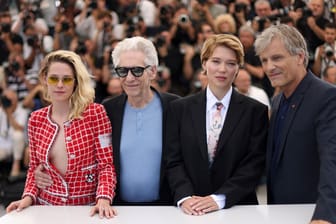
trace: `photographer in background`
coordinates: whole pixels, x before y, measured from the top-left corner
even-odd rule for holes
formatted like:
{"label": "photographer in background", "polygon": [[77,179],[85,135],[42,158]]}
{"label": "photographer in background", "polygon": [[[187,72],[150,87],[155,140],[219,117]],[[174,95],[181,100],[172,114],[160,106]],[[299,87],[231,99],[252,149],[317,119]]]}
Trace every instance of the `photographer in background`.
{"label": "photographer in background", "polygon": [[324,43],[324,38],[325,34],[324,29],[325,26],[329,21],[323,17],[324,13],[324,0],[309,0],[307,6],[301,9],[302,13],[302,17],[297,21],[296,26],[300,32],[305,38],[307,44],[309,55],[309,62],[308,66],[311,70],[314,62],[314,53],[317,47]]}
{"label": "photographer in background", "polygon": [[251,20],[251,25],[255,32],[257,33],[261,33],[263,30],[272,25],[272,21],[270,19],[272,15],[272,10],[270,2],[267,0],[258,0],[254,3],[254,7],[256,15],[252,21]]}
{"label": "photographer in background", "polygon": [[20,12],[17,17],[14,21],[12,27],[12,32],[19,34],[22,34],[24,29],[27,25],[33,25],[36,31],[39,36],[43,36],[48,34],[49,30],[48,26],[44,19],[40,17],[38,17],[39,13],[38,13],[37,9],[32,10],[30,3],[26,3],[21,6]]}
{"label": "photographer in background", "polygon": [[253,10],[252,9],[251,1],[249,0],[234,0],[236,1],[232,1],[229,5],[229,13],[233,16],[236,23],[236,28],[238,31],[240,27],[246,24],[247,21],[252,21],[255,15]]}
{"label": "photographer in background", "polygon": [[58,50],[60,49],[69,50],[74,43],[73,43],[77,37],[75,30],[75,25],[73,21],[65,16],[66,15],[59,13],[55,18],[55,26],[53,42],[53,50]]}
{"label": "photographer in background", "polygon": [[300,13],[296,10],[299,8],[304,8],[306,5],[304,1],[300,0],[276,0],[271,3],[272,9],[272,14],[280,18],[286,17],[290,17],[295,23],[300,17]]}
{"label": "photographer in background", "polygon": [[21,171],[21,160],[22,160],[25,147],[25,137],[24,133],[25,127],[27,120],[27,116],[23,115],[26,114],[22,111],[22,107],[18,107],[18,100],[17,96],[15,92],[8,89],[1,91],[0,98],[1,99],[0,104],[0,161],[8,160],[12,160],[12,164],[9,176],[9,181],[15,181],[16,179],[24,177],[24,175]]}
{"label": "photographer in background", "polygon": [[165,93],[169,92],[171,88],[170,69],[164,66],[158,66],[157,69],[157,75],[153,81],[152,82],[151,86],[152,86],[160,92]]}
{"label": "photographer in background", "polygon": [[146,25],[143,18],[142,17],[136,3],[134,2],[124,7],[124,13],[123,13],[125,18],[123,22],[124,33],[123,34],[123,38],[126,37],[141,36],[145,36],[146,29]]}
{"label": "photographer in background", "polygon": [[0,58],[0,66],[4,64],[3,63],[8,61],[9,52],[14,51],[14,48],[13,43],[11,37],[11,15],[8,13],[10,12],[1,12],[0,15],[0,53],[1,51]]}
{"label": "photographer in background", "polygon": [[227,12],[227,9],[225,5],[219,4],[214,0],[192,0],[191,3],[192,8],[191,11],[191,19],[195,22],[199,23],[203,22],[207,22],[213,26],[214,20],[215,19],[220,15]]}
{"label": "photographer in background", "polygon": [[162,30],[169,29],[171,26],[173,22],[175,11],[174,6],[169,4],[159,4],[158,10],[157,15],[158,13],[156,24],[156,28],[157,26],[158,30]]}
{"label": "photographer in background", "polygon": [[336,25],[332,23],[328,23],[325,25],[324,32],[324,40],[325,40],[324,44],[318,46],[315,52],[315,58],[313,66],[313,70],[316,75],[320,77],[324,74],[326,68],[336,66],[336,56],[335,58],[336,52]]}
{"label": "photographer in background", "polygon": [[22,54],[18,53],[11,53],[9,57],[8,65],[5,69],[6,82],[6,86],[11,90],[17,93],[18,100],[20,103],[32,88],[33,89],[35,85],[36,85],[38,80],[34,76],[30,76],[26,73],[25,62],[23,57]]}
{"label": "photographer in background", "polygon": [[327,82],[332,83],[330,84],[336,85],[336,67],[334,66],[330,67],[328,67],[325,69],[323,74],[322,75],[322,79]]}
{"label": "photographer in background", "polygon": [[181,3],[176,8],[173,23],[170,29],[171,43],[177,47],[180,47],[181,44],[194,44],[196,40],[196,34],[195,29],[189,15],[188,11],[187,6]]}
{"label": "photographer in background", "polygon": [[[171,40],[171,36],[169,31],[161,31],[155,38],[154,43],[158,53],[159,63],[158,67],[165,73],[160,77],[158,77],[161,86],[170,85],[169,91],[176,94],[181,96],[185,95],[189,93],[189,80],[192,75],[191,57],[194,55],[192,46],[187,44],[183,45],[183,53],[181,52],[181,48],[176,46],[172,44]],[[167,80],[169,77],[169,81]],[[159,76],[160,74],[156,75]]]}

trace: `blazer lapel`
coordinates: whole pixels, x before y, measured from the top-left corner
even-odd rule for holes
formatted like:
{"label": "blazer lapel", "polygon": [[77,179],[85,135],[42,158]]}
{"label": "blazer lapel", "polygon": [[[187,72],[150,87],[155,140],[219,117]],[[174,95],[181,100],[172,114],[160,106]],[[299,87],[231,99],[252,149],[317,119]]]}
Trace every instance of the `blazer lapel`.
{"label": "blazer lapel", "polygon": [[[222,130],[221,131],[218,143],[217,149],[217,153],[222,152],[220,151],[225,150],[225,146],[230,138],[231,135],[236,126],[239,121],[242,114],[244,112],[240,106],[241,102],[242,99],[240,94],[233,90],[229,106]],[[216,159],[216,155],[214,159],[215,161]]]}
{"label": "blazer lapel", "polygon": [[190,112],[193,125],[195,127],[194,131],[196,132],[197,139],[199,143],[202,156],[209,163],[207,147],[207,142],[206,135],[207,137],[206,130],[206,91],[203,91],[198,94],[194,96],[194,100],[191,104],[190,108]]}
{"label": "blazer lapel", "polygon": [[301,104],[304,97],[304,95],[306,91],[309,87],[311,83],[312,78],[311,75],[313,74],[308,73],[304,79],[301,82],[294,93],[293,97],[290,102],[289,108],[287,113],[285,121],[281,134],[279,155],[277,156],[276,165],[277,166],[282,157],[285,146],[286,140],[291,127],[293,123],[293,119],[295,118],[296,112]]}
{"label": "blazer lapel", "polygon": [[124,113],[125,105],[127,99],[127,95],[122,95],[118,101],[114,106],[115,106],[114,114],[114,118],[111,124],[112,126],[112,134],[113,138],[112,139],[113,147],[114,163],[118,179],[119,181],[120,175],[120,146],[121,140],[122,126]]}
{"label": "blazer lapel", "polygon": [[270,170],[270,162],[273,155],[273,148],[274,136],[274,132],[275,122],[281,99],[281,93],[273,98],[272,105],[271,104],[272,111],[270,119],[270,124],[268,136],[267,145],[267,152],[266,157],[267,155],[266,165],[267,171],[269,174]]}

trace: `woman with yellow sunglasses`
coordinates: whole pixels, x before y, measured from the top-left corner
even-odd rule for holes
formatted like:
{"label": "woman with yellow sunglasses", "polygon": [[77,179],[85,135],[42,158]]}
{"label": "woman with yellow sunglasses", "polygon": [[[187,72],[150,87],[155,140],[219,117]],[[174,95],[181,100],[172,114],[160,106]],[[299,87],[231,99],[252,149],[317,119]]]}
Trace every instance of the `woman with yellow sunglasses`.
{"label": "woman with yellow sunglasses", "polygon": [[[40,70],[39,77],[44,87],[46,99],[50,101],[50,105],[32,113],[28,125],[28,130],[30,154],[30,162],[25,189],[21,200],[13,202],[7,207],[7,212],[14,210],[19,211],[31,205],[94,205],[91,211],[91,216],[98,212],[100,217],[110,218],[116,216],[116,211],[111,205],[114,195],[116,179],[112,157],[111,135],[112,131],[110,122],[102,105],[94,103],[94,90],[90,83],[91,77],[78,55],[69,51],[60,50],[53,52],[46,56]],[[34,171],[42,163],[45,172],[52,178],[53,185],[44,188],[38,188],[35,182]]]}

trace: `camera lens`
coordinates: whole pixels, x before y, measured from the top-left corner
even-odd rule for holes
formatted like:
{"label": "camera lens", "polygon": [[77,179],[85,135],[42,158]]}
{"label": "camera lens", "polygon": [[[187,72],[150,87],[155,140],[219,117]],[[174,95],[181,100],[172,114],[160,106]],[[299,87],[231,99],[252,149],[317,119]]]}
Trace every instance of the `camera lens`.
{"label": "camera lens", "polygon": [[330,57],[333,56],[334,52],[333,54],[333,50],[331,46],[329,45],[328,44],[325,48],[325,53],[326,57]]}
{"label": "camera lens", "polygon": [[329,57],[333,56],[333,52],[331,51],[326,51],[326,56]]}
{"label": "camera lens", "polygon": [[188,15],[184,14],[182,14],[181,16],[180,14],[179,21],[182,23],[184,23],[188,22],[189,18]]}

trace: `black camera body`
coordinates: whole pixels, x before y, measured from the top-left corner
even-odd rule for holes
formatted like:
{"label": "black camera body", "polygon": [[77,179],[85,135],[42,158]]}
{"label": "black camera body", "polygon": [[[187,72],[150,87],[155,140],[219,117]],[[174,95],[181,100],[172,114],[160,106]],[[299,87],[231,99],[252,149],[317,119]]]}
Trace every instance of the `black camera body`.
{"label": "black camera body", "polygon": [[207,2],[207,0],[197,0],[197,2],[201,5],[205,5]]}
{"label": "black camera body", "polygon": [[311,9],[307,7],[305,7],[302,9],[303,17],[307,17],[305,18],[313,16],[313,13]]}
{"label": "black camera body", "polygon": [[15,72],[19,71],[21,67],[19,63],[16,61],[14,61],[10,63],[9,66],[10,69]]}
{"label": "black camera body", "polygon": [[165,37],[160,35],[157,39],[156,41],[156,45],[157,47],[161,47],[165,45],[166,43],[166,38]]}
{"label": "black camera body", "polygon": [[90,4],[87,6],[92,9],[96,9],[97,7],[97,1],[96,0],[92,0]]}
{"label": "black camera body", "polygon": [[243,3],[237,3],[233,6],[236,6],[234,8],[235,12],[237,12],[238,13],[244,11],[245,13],[247,9],[247,5]]}
{"label": "black camera body", "polygon": [[163,5],[160,9],[160,16],[166,16],[168,14],[172,14],[174,12],[174,8],[173,10],[172,6],[168,5]]}
{"label": "black camera body", "polygon": [[36,35],[31,35],[33,36],[29,36],[27,39],[27,44],[32,47],[33,47],[37,46],[38,40],[38,36]]}
{"label": "black camera body", "polygon": [[84,41],[79,41],[76,49],[75,50],[76,53],[80,55],[83,55],[87,53],[87,48]]}
{"label": "black camera body", "polygon": [[333,46],[331,46],[328,44],[326,44],[325,47],[325,53],[326,57],[330,58],[331,57],[334,55],[334,51],[332,47]]}
{"label": "black camera body", "polygon": [[1,26],[1,31],[4,33],[9,33],[11,30],[11,24],[7,23],[2,23]]}
{"label": "black camera body", "polygon": [[4,108],[9,108],[12,104],[11,100],[4,95],[1,95],[0,98],[1,104],[3,107]]}
{"label": "black camera body", "polygon": [[61,23],[61,32],[65,32],[69,30],[70,28],[70,26],[68,22],[64,21],[62,22]]}

